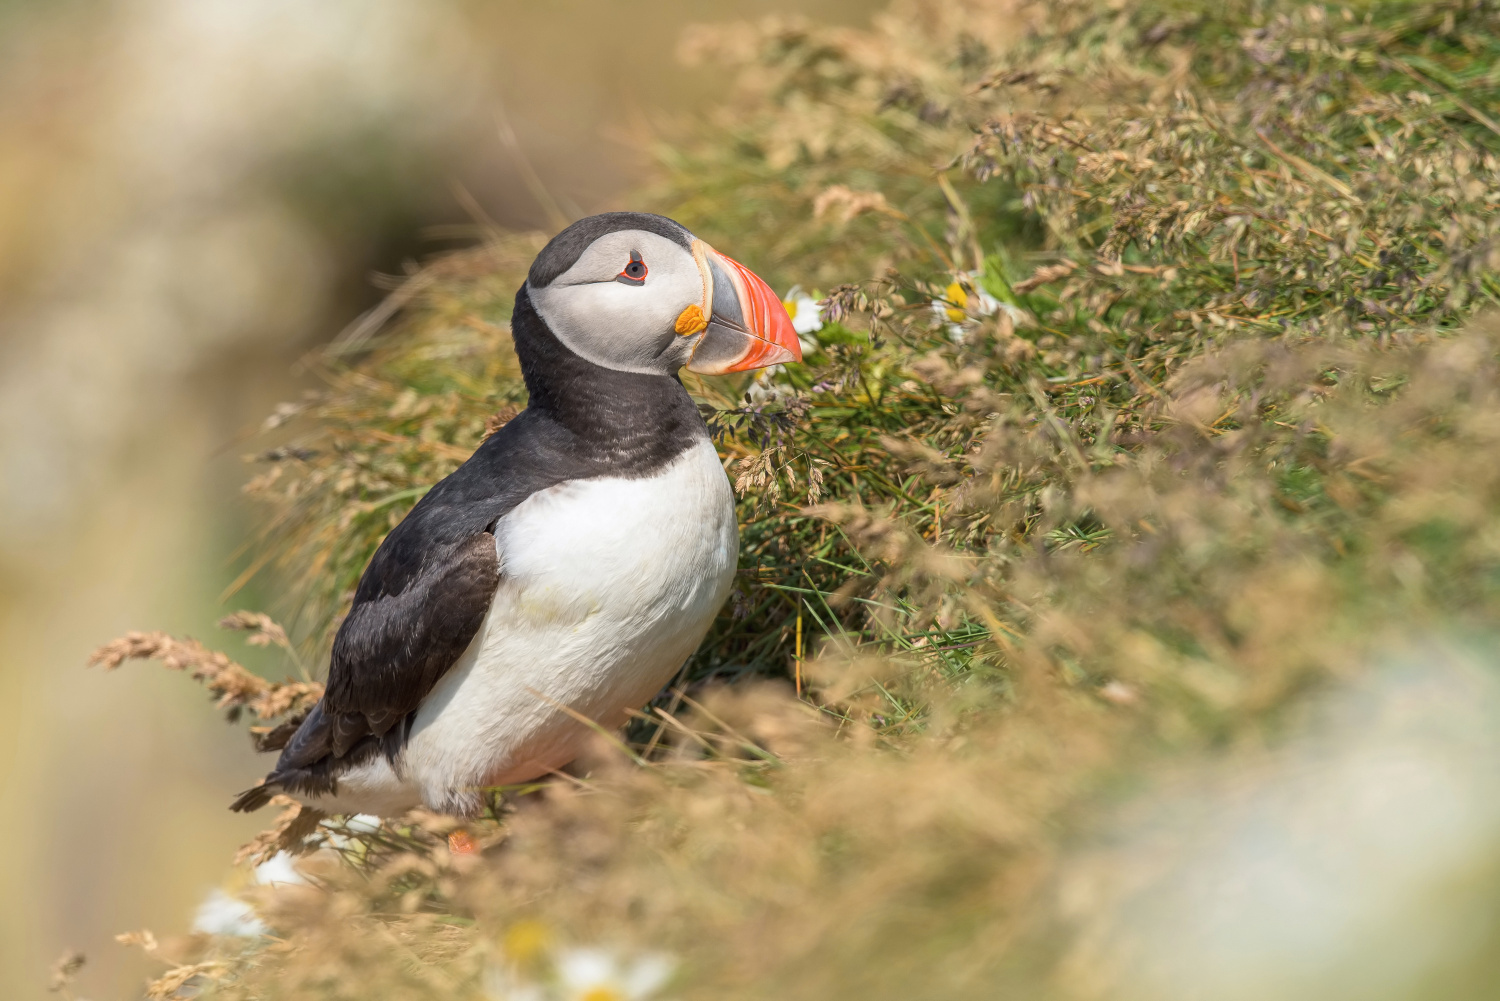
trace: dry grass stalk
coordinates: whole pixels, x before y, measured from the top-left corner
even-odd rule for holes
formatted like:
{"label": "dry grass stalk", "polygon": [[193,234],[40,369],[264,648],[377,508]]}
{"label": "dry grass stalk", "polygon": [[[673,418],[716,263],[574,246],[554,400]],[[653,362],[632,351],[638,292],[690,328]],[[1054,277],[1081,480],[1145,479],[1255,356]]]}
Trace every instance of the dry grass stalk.
{"label": "dry grass stalk", "polygon": [[50,972],[48,984],[48,992],[60,994],[67,1001],[74,1001],[75,996],[72,991],[73,982],[86,963],[86,954],[76,950],[67,950],[55,961]]}
{"label": "dry grass stalk", "polygon": [[269,827],[239,849],[234,858],[234,864],[260,865],[268,861],[279,852],[285,851],[295,855],[308,851],[307,840],[316,830],[324,815],[318,811],[306,807],[283,795],[271,797],[268,805],[281,808],[281,812]]}
{"label": "dry grass stalk", "polygon": [[[159,660],[167,669],[188,672],[193,679],[202,683],[216,699],[216,707],[236,714],[241,710],[248,710],[261,720],[271,720],[309,708],[322,694],[322,684],[314,682],[270,682],[253,674],[221,652],[210,650],[192,638],[179,639],[159,631],[146,633],[133,631],[100,647],[91,654],[88,664],[113,670],[130,659]],[[270,629],[258,633],[271,643]],[[274,631],[284,640],[285,634],[276,626]],[[259,629],[259,621],[264,616],[254,616]]]}

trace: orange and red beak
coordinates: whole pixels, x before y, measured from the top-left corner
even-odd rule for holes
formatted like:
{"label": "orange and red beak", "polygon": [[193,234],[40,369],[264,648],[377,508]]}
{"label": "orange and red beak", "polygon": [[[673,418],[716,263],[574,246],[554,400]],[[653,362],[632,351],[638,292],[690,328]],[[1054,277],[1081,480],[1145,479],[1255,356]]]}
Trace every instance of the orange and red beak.
{"label": "orange and red beak", "polygon": [[801,347],[789,315],[780,299],[763,280],[734,260],[713,250],[701,241],[694,241],[693,251],[704,280],[704,313],[707,323],[687,365],[688,370],[701,374],[714,375],[751,370],[802,359]]}

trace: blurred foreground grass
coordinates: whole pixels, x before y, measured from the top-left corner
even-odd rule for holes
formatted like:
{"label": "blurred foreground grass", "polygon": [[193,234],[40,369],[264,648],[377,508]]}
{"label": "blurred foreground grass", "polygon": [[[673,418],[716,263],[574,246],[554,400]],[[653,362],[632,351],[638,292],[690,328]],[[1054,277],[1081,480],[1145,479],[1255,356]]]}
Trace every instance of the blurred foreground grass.
{"label": "blurred foreground grass", "polygon": [[[1500,326],[1485,314],[1500,292],[1500,5],[1472,0],[1323,7],[1234,0],[1213,6],[1065,2],[899,3],[867,33],[784,22],[688,37],[686,55],[739,67],[740,87],[713,122],[662,153],[662,182],[642,198],[778,283],[827,296],[806,364],[740,384],[688,382],[709,407],[741,499],[742,571],[730,604],[677,683],[615,744],[602,740],[587,778],[497,794],[479,858],[449,857],[439,817],[312,832],[289,815],[254,851],[310,847],[309,884],[246,891],[273,934],[147,943],[174,965],[153,996],[373,998],[535,996],[580,944],[675,959],[675,997],[1483,997],[1500,975],[1500,835],[1495,624],[1500,605]],[[250,489],[268,513],[247,568],[287,582],[288,662],[317,663],[365,560],[414,501],[525,400],[506,331],[512,293],[544,236],[496,233],[484,246],[434,262],[395,290],[389,313],[354,329],[315,359],[328,388],[273,415]],[[210,679],[224,706],[271,726],[308,691],[260,683],[200,648],[139,634],[107,649],[107,660],[155,654]],[[283,641],[263,620],[239,618],[256,639]]]}

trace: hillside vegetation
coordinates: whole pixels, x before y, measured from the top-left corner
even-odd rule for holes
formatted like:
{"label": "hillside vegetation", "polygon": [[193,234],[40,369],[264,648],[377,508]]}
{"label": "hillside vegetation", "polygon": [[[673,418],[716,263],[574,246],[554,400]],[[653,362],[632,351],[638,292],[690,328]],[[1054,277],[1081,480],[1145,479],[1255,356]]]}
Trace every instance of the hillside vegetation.
{"label": "hillside vegetation", "polygon": [[[710,415],[739,498],[743,562],[731,601],[677,683],[618,740],[601,736],[586,776],[496,792],[477,858],[450,856],[447,819],[420,815],[370,831],[288,812],[251,853],[332,846],[302,863],[316,885],[248,891],[276,937],[196,939],[152,995],[169,998],[184,983],[220,998],[556,997],[569,947],[609,947],[627,968],[673,956],[672,998],[1200,997],[1152,965],[1128,903],[1166,877],[1173,852],[1120,849],[1145,803],[1203,781],[1204,769],[1264,766],[1314,727],[1329,692],[1376,683],[1385,664],[1493,650],[1500,596],[1500,325],[1486,313],[1500,300],[1500,6],[1489,0],[1333,6],[1230,0],[1220,3],[898,2],[866,32],[783,21],[689,32],[683,57],[735,69],[739,85],[716,117],[661,147],[659,180],[631,204],[671,215],[772,282],[819,297],[822,323],[804,364],[742,382],[686,382]],[[267,512],[248,572],[270,574],[288,590],[279,628],[251,615],[235,622],[317,664],[367,558],[414,501],[526,401],[506,329],[513,295],[545,234],[498,234],[405,278],[382,314],[350,329],[314,359],[327,388],[270,418],[249,490]],[[1437,965],[1416,965],[1372,993],[1331,980],[1304,996],[1477,997],[1496,976],[1494,847],[1459,882],[1489,894]],[[189,641],[136,633],[100,652],[105,662],[152,655],[199,673],[231,712],[272,727],[316,697],[316,685],[269,685]],[[1246,996],[1304,997],[1269,965],[1239,979]],[[1483,703],[1493,665],[1456,669]]]}

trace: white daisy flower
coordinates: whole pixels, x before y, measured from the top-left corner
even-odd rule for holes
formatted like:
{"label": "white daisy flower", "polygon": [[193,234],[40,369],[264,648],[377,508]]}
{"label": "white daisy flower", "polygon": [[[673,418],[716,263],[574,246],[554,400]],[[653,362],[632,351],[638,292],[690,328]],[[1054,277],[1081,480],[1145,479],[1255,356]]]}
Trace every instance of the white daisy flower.
{"label": "white daisy flower", "polygon": [[575,948],[561,951],[556,958],[556,970],[562,998],[572,1001],[644,1001],[655,996],[667,983],[675,969],[675,961],[665,954],[649,953],[623,960],[614,952],[593,948]]}
{"label": "white daisy flower", "polygon": [[809,336],[824,327],[821,311],[816,300],[802,290],[801,286],[795,286],[786,293],[783,303],[792,321],[793,327],[799,338],[804,354],[810,353],[818,349],[816,339]]}
{"label": "white daisy flower", "polygon": [[292,857],[288,852],[282,851],[255,868],[253,876],[255,883],[263,885],[285,884],[294,885],[306,884],[308,881],[296,868]]}
{"label": "white daisy flower", "polygon": [[[349,817],[342,822],[342,829],[352,834],[367,834],[377,832],[381,825],[381,818],[370,814],[356,814]],[[354,839],[345,834],[329,831],[324,827],[327,847],[337,850],[343,850],[349,848],[353,843]]]}
{"label": "white daisy flower", "polygon": [[357,814],[348,818],[344,825],[346,829],[352,832],[368,834],[376,832],[380,829],[382,822],[380,817],[370,814]]}
{"label": "white daisy flower", "polygon": [[[270,929],[258,916],[252,905],[220,889],[214,889],[196,911],[192,927],[193,931],[213,935],[244,937],[254,937],[268,934]],[[260,886],[305,885],[310,881],[297,870],[290,854],[283,850],[253,869],[250,875],[251,884]]]}
{"label": "white daisy flower", "polygon": [[297,867],[291,859],[291,853],[280,851],[262,863],[255,867],[255,881],[264,887],[282,882],[293,885],[301,885],[308,881],[308,877],[297,871]]}
{"label": "white daisy flower", "polygon": [[509,927],[501,939],[499,958],[486,969],[484,982],[486,995],[492,1001],[550,1001],[552,993],[535,980],[551,963],[553,934],[545,923],[535,920],[523,920]]}
{"label": "white daisy flower", "polygon": [[214,889],[200,906],[195,915],[192,926],[194,932],[219,936],[248,937],[258,937],[269,933],[270,929],[257,915],[251,905],[230,895],[221,889]]}
{"label": "white daisy flower", "polygon": [[[945,288],[943,300],[935,300],[932,304],[933,311],[947,320],[946,328],[950,338],[957,342],[963,341],[965,322],[974,317],[987,317],[1003,311],[1014,322],[1020,322],[1026,315],[1023,311],[1010,304],[1001,301],[978,286],[977,281],[971,281],[972,292],[956,279]],[[978,279],[980,272],[968,272],[967,278]]]}

